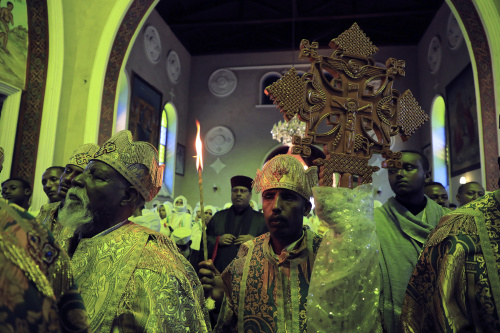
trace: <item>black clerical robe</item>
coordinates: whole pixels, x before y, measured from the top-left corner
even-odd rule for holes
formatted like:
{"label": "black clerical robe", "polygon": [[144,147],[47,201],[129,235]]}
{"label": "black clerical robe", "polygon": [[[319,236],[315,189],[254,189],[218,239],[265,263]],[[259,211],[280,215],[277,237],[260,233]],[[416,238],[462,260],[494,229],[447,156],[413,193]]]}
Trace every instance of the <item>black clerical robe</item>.
{"label": "black clerical robe", "polygon": [[[249,206],[242,212],[238,215],[234,207],[218,212],[211,219],[207,227],[208,258],[212,257],[217,237],[226,234],[231,234],[236,237],[249,234],[256,237],[269,231],[266,226],[263,214],[254,210]],[[228,246],[218,246],[218,248],[214,264],[217,269],[222,272],[236,256],[238,252],[239,246],[232,244]]]}

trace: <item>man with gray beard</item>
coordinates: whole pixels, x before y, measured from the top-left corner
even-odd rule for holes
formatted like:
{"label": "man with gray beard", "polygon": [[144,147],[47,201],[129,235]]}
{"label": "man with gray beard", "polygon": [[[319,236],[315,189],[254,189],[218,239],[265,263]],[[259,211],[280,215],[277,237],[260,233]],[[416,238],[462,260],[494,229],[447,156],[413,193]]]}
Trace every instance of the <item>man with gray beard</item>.
{"label": "man with gray beard", "polygon": [[58,215],[65,203],[66,194],[70,187],[73,179],[78,175],[82,173],[93,155],[100,149],[99,145],[88,143],[79,147],[73,152],[60,177],[58,190],[58,194],[61,199],[61,202],[53,202],[42,206],[38,215],[37,220],[50,230],[57,239],[63,227],[58,222]]}
{"label": "man with gray beard", "polygon": [[135,210],[154,198],[161,188],[164,167],[158,164],[158,152],[151,144],[144,142],[133,142],[130,131],[121,131],[108,140],[91,159],[84,172],[72,180],[72,188],[68,191],[65,204],[59,215],[59,221],[64,227],[58,240],[69,253],[76,282],[79,286],[89,315],[91,330],[95,332],[126,331],[154,332],[159,331],[186,332],[206,332],[211,329],[204,303],[203,289],[193,268],[179,252],[171,240],[163,235],[129,221]]}
{"label": "man with gray beard", "polygon": [[83,232],[93,224],[91,224],[93,217],[90,208],[90,201],[88,196],[86,190],[82,188],[73,187],[68,190],[68,197],[65,201],[65,205],[61,210],[59,216],[62,225],[74,233],[74,232],[78,231],[78,233]]}

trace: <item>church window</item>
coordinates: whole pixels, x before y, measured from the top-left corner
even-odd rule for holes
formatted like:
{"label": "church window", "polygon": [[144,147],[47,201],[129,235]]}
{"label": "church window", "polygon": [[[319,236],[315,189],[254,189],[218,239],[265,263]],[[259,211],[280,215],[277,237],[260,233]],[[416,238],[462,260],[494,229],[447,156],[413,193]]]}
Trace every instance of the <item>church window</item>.
{"label": "church window", "polygon": [[446,144],[445,123],[445,111],[446,109],[444,100],[442,96],[437,95],[432,103],[431,112],[432,146],[433,160],[429,161],[432,165],[434,181],[439,182],[447,188],[449,183],[448,180]]}

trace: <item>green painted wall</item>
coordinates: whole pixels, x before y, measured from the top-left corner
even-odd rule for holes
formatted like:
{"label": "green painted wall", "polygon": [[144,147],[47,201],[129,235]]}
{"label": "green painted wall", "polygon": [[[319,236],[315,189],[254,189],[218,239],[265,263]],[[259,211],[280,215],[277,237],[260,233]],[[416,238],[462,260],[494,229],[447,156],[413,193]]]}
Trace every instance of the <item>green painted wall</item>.
{"label": "green painted wall", "polygon": [[83,144],[85,117],[87,106],[90,78],[94,64],[97,47],[107,20],[116,1],[87,0],[83,1],[73,0],[63,2],[64,32],[64,67],[60,107],[61,112],[58,120],[55,149],[54,164],[64,165],[72,152],[77,146]]}

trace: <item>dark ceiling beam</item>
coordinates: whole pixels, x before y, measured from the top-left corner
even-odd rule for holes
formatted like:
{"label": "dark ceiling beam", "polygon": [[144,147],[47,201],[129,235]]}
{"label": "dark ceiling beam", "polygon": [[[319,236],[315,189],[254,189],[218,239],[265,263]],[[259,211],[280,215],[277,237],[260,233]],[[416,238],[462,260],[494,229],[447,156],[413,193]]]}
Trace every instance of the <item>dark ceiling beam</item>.
{"label": "dark ceiling beam", "polygon": [[435,15],[435,10],[418,10],[416,11],[405,11],[376,13],[354,14],[323,16],[304,17],[288,18],[260,19],[252,20],[210,21],[211,20],[203,21],[197,21],[182,23],[166,23],[172,28],[187,28],[204,26],[205,27],[221,26],[230,25],[230,26],[241,25],[273,24],[282,23],[317,21],[344,20],[354,20],[376,18],[374,19],[380,18],[400,16]]}

